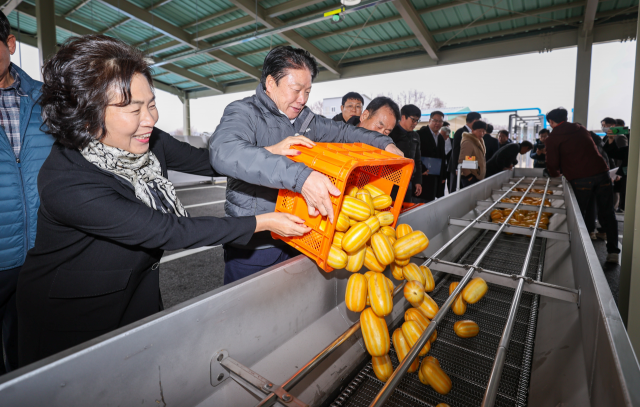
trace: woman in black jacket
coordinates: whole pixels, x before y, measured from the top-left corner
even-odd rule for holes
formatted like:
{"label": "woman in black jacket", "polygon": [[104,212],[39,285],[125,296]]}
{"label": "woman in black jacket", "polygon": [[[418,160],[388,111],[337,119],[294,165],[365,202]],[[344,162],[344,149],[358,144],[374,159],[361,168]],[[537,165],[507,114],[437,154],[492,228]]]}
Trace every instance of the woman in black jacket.
{"label": "woman in black jacket", "polygon": [[168,169],[206,176],[216,176],[209,162],[209,151],[180,142],[154,127],[158,119],[150,69],[141,52],[116,39],[104,36],[89,36],[69,40],[43,68],[44,85],[41,102],[44,123],[57,141],[39,173],[38,186],[41,200],[35,246],[28,254],[19,277],[17,296],[19,323],[19,360],[23,366],[148,316],[162,309],[158,266],[164,251],[228,243],[246,244],[255,232],[270,230],[283,235],[298,236],[310,231],[298,217],[279,213],[237,218],[189,217],[167,177]]}

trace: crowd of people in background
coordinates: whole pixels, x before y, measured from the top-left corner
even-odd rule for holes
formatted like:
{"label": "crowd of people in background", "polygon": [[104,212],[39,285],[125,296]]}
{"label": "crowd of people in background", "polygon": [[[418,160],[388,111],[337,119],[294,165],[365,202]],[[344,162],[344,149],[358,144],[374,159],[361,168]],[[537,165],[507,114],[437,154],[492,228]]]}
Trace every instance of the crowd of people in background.
{"label": "crowd of people in background", "polygon": [[[519,156],[529,154],[535,168],[541,168],[550,176],[563,175],[571,183],[591,238],[606,240],[608,253],[607,262],[619,263],[618,228],[615,212],[624,213],[629,132],[623,120],[606,117],[601,122],[604,139],[580,124],[568,122],[567,111],[561,107],[546,114],[550,128],[541,129],[535,142],[512,140],[508,130],[498,130],[497,137],[493,135],[494,126],[484,121],[480,112],[471,112],[466,115],[466,124],[451,134],[451,127],[442,111],[430,111],[428,124],[415,131],[423,113],[417,106],[410,104],[400,107],[388,97],[377,97],[362,111],[364,98],[356,92],[349,92],[343,97],[341,112],[332,119],[389,135],[405,157],[413,159],[415,163],[414,172],[405,197],[405,202],[426,203],[445,196],[445,186],[451,194],[458,188],[458,170],[460,179],[459,188],[465,188],[502,171],[511,169],[519,163]],[[458,168],[466,158],[477,162],[476,168]],[[617,168],[616,176],[610,177],[609,170]],[[596,219],[601,226],[596,230]]]}
{"label": "crowd of people in background", "polygon": [[[462,169],[460,176],[460,188],[466,187],[506,169],[510,169],[517,165],[519,155],[523,155],[534,149],[533,143],[525,140],[520,143],[511,140],[508,130],[499,130],[497,137],[493,135],[494,126],[483,120],[479,112],[471,112],[466,115],[466,124],[451,135],[452,130],[449,122],[445,121],[445,114],[438,110],[430,111],[427,125],[415,130],[422,118],[422,110],[411,103],[400,108],[392,99],[382,96],[374,98],[363,110],[364,98],[358,92],[348,92],[342,99],[341,111],[332,120],[350,124],[390,136],[406,158],[412,158],[415,163],[413,175],[404,202],[427,203],[445,195],[445,188],[451,193],[457,189],[458,165],[467,157],[473,157],[478,163],[478,169]],[[542,156],[538,161],[544,162],[544,141],[538,141],[536,145]]]}

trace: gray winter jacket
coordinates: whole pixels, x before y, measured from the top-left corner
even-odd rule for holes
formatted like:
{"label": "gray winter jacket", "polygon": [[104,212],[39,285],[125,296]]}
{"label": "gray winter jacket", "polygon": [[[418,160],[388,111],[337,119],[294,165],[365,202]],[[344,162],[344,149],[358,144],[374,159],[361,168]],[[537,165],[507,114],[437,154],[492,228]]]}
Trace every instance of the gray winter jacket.
{"label": "gray winter jacket", "polygon": [[[225,207],[225,215],[234,217],[245,216],[253,216],[274,211],[279,188],[299,192],[312,170],[304,164],[295,162],[284,156],[272,154],[264,148],[278,143],[287,137],[301,134],[315,142],[349,143],[360,142],[382,149],[393,143],[391,138],[378,133],[314,115],[306,106],[293,124],[277,107],[259,84],[255,95],[229,104],[226,108],[220,123],[209,140],[210,161],[216,171],[228,177]],[[273,241],[268,234],[256,234],[246,248],[265,248],[273,246]]]}

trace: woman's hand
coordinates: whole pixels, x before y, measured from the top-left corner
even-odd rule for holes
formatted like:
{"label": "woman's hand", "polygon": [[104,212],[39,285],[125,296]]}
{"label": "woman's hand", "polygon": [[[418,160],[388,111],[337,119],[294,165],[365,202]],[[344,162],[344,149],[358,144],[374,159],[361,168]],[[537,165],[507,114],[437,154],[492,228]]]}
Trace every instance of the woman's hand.
{"label": "woman's hand", "polygon": [[267,230],[271,231],[281,236],[288,237],[301,236],[307,233],[312,229],[305,225],[304,224],[304,220],[292,214],[274,212],[256,216],[256,233]]}
{"label": "woman's hand", "polygon": [[286,156],[295,156],[301,154],[300,150],[291,149],[291,146],[296,145],[300,145],[304,146],[308,148],[312,148],[316,145],[311,140],[303,136],[292,136],[286,138],[277,144],[270,146],[264,148],[273,154],[281,155]]}

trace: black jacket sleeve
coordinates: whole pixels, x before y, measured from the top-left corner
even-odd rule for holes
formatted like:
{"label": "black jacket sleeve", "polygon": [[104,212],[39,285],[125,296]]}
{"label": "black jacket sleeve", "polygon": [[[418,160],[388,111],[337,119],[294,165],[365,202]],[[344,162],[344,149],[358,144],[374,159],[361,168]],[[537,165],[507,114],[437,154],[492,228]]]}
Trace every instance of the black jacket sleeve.
{"label": "black jacket sleeve", "polygon": [[234,242],[240,244],[247,244],[256,229],[256,217],[219,218],[213,217],[180,217],[151,209],[143,203],[130,200],[99,179],[102,175],[94,175],[90,177],[65,177],[52,180],[41,188],[41,209],[44,215],[55,221],[72,227],[88,234],[107,239],[126,245],[155,249],[174,250],[184,248],[190,248]]}
{"label": "black jacket sleeve", "polygon": [[153,128],[163,146],[164,158],[166,161],[167,169],[195,175],[210,176],[220,176],[214,170],[209,160],[209,150],[204,148],[197,148],[187,143],[179,141],[167,133],[159,129]]}

